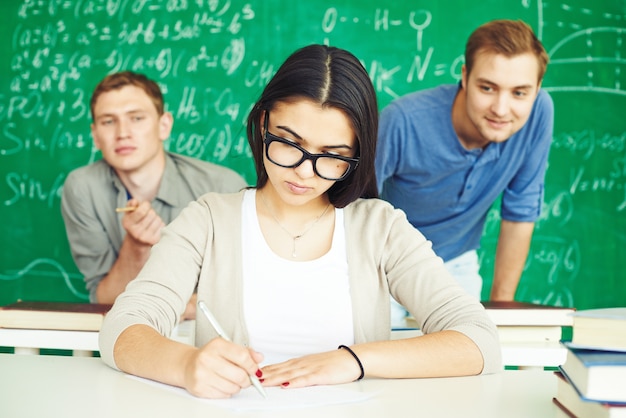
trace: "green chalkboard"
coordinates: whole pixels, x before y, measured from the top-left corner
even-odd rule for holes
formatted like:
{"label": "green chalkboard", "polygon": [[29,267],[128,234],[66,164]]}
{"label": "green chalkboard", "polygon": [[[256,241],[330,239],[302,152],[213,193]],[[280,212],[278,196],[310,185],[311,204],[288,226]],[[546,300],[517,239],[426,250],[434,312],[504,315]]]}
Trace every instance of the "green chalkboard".
{"label": "green chalkboard", "polygon": [[[530,256],[516,297],[520,300],[583,308],[626,304],[626,275],[622,268],[626,252],[626,60],[626,8],[624,0],[551,2],[528,0],[441,1],[323,0],[307,1],[251,0],[5,0],[0,3],[0,160],[0,305],[19,299],[87,300],[83,282],[70,256],[59,207],[61,187],[69,171],[101,157],[92,147],[88,103],[92,89],[104,75],[125,68],[145,73],[160,83],[175,123],[168,149],[235,168],[253,185],[254,173],[245,138],[244,121],[248,110],[278,66],[294,49],[312,43],[325,43],[349,49],[363,61],[377,90],[381,109],[393,99],[409,92],[459,80],[465,40],[474,27],[493,18],[516,18],[530,23],[543,41],[552,59],[544,83],[556,104],[555,136],[550,156],[543,215],[537,225]],[[492,211],[485,231],[481,257],[488,295],[499,212]]]}

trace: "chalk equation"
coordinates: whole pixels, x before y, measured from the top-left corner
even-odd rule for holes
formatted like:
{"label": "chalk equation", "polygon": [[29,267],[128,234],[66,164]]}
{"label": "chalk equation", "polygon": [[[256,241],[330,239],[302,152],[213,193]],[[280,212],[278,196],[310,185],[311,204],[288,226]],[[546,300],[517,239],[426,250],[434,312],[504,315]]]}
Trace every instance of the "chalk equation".
{"label": "chalk equation", "polygon": [[574,199],[578,199],[579,195],[596,194],[602,194],[606,196],[603,200],[608,203],[607,208],[620,212],[626,209],[626,131],[618,134],[600,133],[594,130],[584,130],[571,132],[562,132],[554,135],[551,152],[559,152],[569,157],[567,167],[559,169],[568,176],[568,186],[567,193]]}
{"label": "chalk equation", "polygon": [[6,174],[5,180],[10,192],[8,197],[1,203],[5,206],[10,206],[14,205],[23,199],[40,202],[44,203],[48,208],[53,208],[55,204],[60,200],[62,187],[63,183],[65,179],[65,175],[61,174],[52,179],[52,184],[49,185],[45,184],[49,181],[34,178],[28,173],[23,173],[11,172]]}
{"label": "chalk equation", "polygon": [[[503,15],[524,20],[533,26],[549,52],[550,62],[543,86],[555,98],[556,122],[543,203],[518,296],[526,300],[572,306],[578,296],[575,284],[592,276],[593,263],[586,258],[591,240],[603,248],[626,246],[625,238],[616,234],[615,241],[604,243],[601,231],[589,239],[577,229],[589,216],[610,216],[617,230],[626,226],[622,220],[626,206],[626,126],[618,118],[602,119],[604,109],[622,109],[626,71],[626,15],[621,0],[613,0],[591,5],[581,0],[554,2],[519,0],[487,0],[467,7],[461,2],[403,2],[320,0],[316,2],[283,2],[276,0],[16,0],[0,4],[10,23],[0,29],[5,41],[0,50],[7,59],[0,71],[0,214],[25,217],[47,212],[56,243],[65,241],[59,207],[63,181],[71,170],[100,158],[91,138],[89,99],[95,84],[106,74],[127,69],[147,74],[158,82],[164,94],[166,110],[174,115],[175,124],[165,147],[170,151],[249,171],[250,185],[255,181],[245,128],[246,118],[251,106],[289,52],[308,43],[322,43],[348,48],[358,56],[371,77],[381,109],[394,99],[412,91],[446,83],[458,83],[461,78],[466,37],[480,22]],[[44,274],[59,280],[78,298],[87,298],[66,273],[73,266],[68,248],[63,248],[53,257],[28,255],[33,261],[23,266],[13,266],[14,261],[0,254],[0,279],[13,281]],[[501,220],[496,206],[488,213],[482,242],[486,248],[494,246]],[[481,261],[488,267],[493,265],[495,250],[481,251]],[[36,252],[47,255],[51,250],[32,236]],[[604,105],[594,118],[587,118],[590,106]],[[0,246],[11,246],[12,231],[8,231]],[[449,11],[464,8],[463,16]]]}
{"label": "chalk equation", "polygon": [[[561,306],[574,306],[573,286],[583,264],[581,249],[578,240],[569,240],[536,234],[533,239],[532,249],[526,261],[516,295],[516,299],[542,304]],[[495,262],[495,241],[489,238],[483,241],[484,248],[478,250],[480,266],[493,266]],[[489,283],[493,279],[490,275],[483,278]],[[487,269],[483,273],[493,273],[493,270]]]}
{"label": "chalk equation", "polygon": [[583,160],[590,160],[596,153],[607,152],[616,155],[623,155],[626,151],[626,131],[618,134],[605,133],[594,130],[587,129],[585,130],[570,132],[559,132],[554,135],[551,147],[552,150],[559,150],[566,151],[573,156],[577,156]]}
{"label": "chalk equation", "polygon": [[[32,276],[42,277],[54,281],[61,281],[57,284],[63,285],[75,297],[85,301],[89,301],[89,295],[84,289],[82,280],[82,276],[71,275],[66,270],[58,261],[48,258],[37,258],[28,263],[26,266],[16,271],[4,270],[0,270],[0,282],[4,281],[6,282],[19,280],[25,277]],[[82,285],[78,287],[72,282],[78,280]]]}
{"label": "chalk equation", "polygon": [[550,72],[557,74],[560,81],[555,85],[546,86],[547,90],[553,92],[592,92],[622,96],[626,95],[624,88],[626,84],[626,43],[624,39],[626,32],[625,20],[626,16],[623,6],[620,2],[609,2],[605,5],[596,4],[592,6],[585,1],[579,5],[574,1],[572,2],[555,4],[563,14],[551,22],[551,36],[558,36],[548,50],[550,58]]}

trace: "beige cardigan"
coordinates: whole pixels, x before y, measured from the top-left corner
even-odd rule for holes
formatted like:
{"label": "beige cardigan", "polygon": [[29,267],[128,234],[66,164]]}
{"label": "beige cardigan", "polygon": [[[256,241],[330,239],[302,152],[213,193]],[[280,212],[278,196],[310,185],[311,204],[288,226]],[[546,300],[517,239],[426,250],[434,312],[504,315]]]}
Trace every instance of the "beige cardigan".
{"label": "beige cardigan", "polygon": [[[446,329],[459,331],[474,340],[484,357],[484,374],[501,370],[500,348],[496,329],[481,304],[462,290],[446,270],[441,259],[433,253],[430,242],[407,221],[403,212],[378,199],[361,199],[345,207],[344,217],[353,312],[355,343],[390,339],[390,293],[415,317],[424,334]],[[150,258],[138,276],[117,299],[112,309],[106,316],[99,338],[101,356],[106,363],[115,368],[113,350],[116,339],[123,330],[133,324],[146,324],[169,336],[197,285],[198,298],[205,301],[226,332],[238,344],[249,345],[242,305],[241,213],[243,192],[231,194],[208,193],[189,205],[164,231],[160,242],[153,247]],[[196,345],[201,346],[217,336],[205,318],[199,315],[196,324]]]}

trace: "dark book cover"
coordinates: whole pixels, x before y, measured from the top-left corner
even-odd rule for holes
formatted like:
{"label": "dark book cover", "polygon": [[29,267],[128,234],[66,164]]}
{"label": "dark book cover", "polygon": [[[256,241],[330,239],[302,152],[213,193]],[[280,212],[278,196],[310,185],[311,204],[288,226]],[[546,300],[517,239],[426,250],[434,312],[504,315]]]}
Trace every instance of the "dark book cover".
{"label": "dark book cover", "polygon": [[12,304],[0,307],[0,327],[9,328],[63,330],[72,330],[95,331],[99,330],[105,315],[111,308],[112,304],[100,304],[42,301],[19,301]]}
{"label": "dark book cover", "polygon": [[69,302],[37,301],[19,301],[12,304],[0,307],[3,310],[17,310],[38,311],[61,312],[87,313],[100,314],[106,314],[111,309],[112,305],[108,304],[77,303]]}

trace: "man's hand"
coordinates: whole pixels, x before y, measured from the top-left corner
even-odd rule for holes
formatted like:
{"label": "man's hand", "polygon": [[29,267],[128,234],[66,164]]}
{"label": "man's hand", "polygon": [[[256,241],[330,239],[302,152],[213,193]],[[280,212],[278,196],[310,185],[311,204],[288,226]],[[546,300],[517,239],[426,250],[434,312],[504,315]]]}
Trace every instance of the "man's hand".
{"label": "man's hand", "polygon": [[116,297],[124,291],[128,283],[136,277],[148,258],[153,245],[157,243],[161,236],[161,232],[165,224],[151,206],[150,202],[140,202],[132,198],[128,203],[127,207],[134,207],[134,210],[125,212],[122,219],[122,225],[126,231],[126,235],[121,245],[117,259],[107,274],[99,283],[96,292],[96,298],[99,303],[113,303]]}
{"label": "man's hand", "polygon": [[130,238],[131,238],[139,244],[147,245],[151,246],[157,243],[161,235],[161,231],[165,225],[163,221],[151,206],[150,202],[145,201],[140,203],[134,199],[128,202],[128,207],[136,207],[133,211],[126,212],[122,219],[122,225]]}

